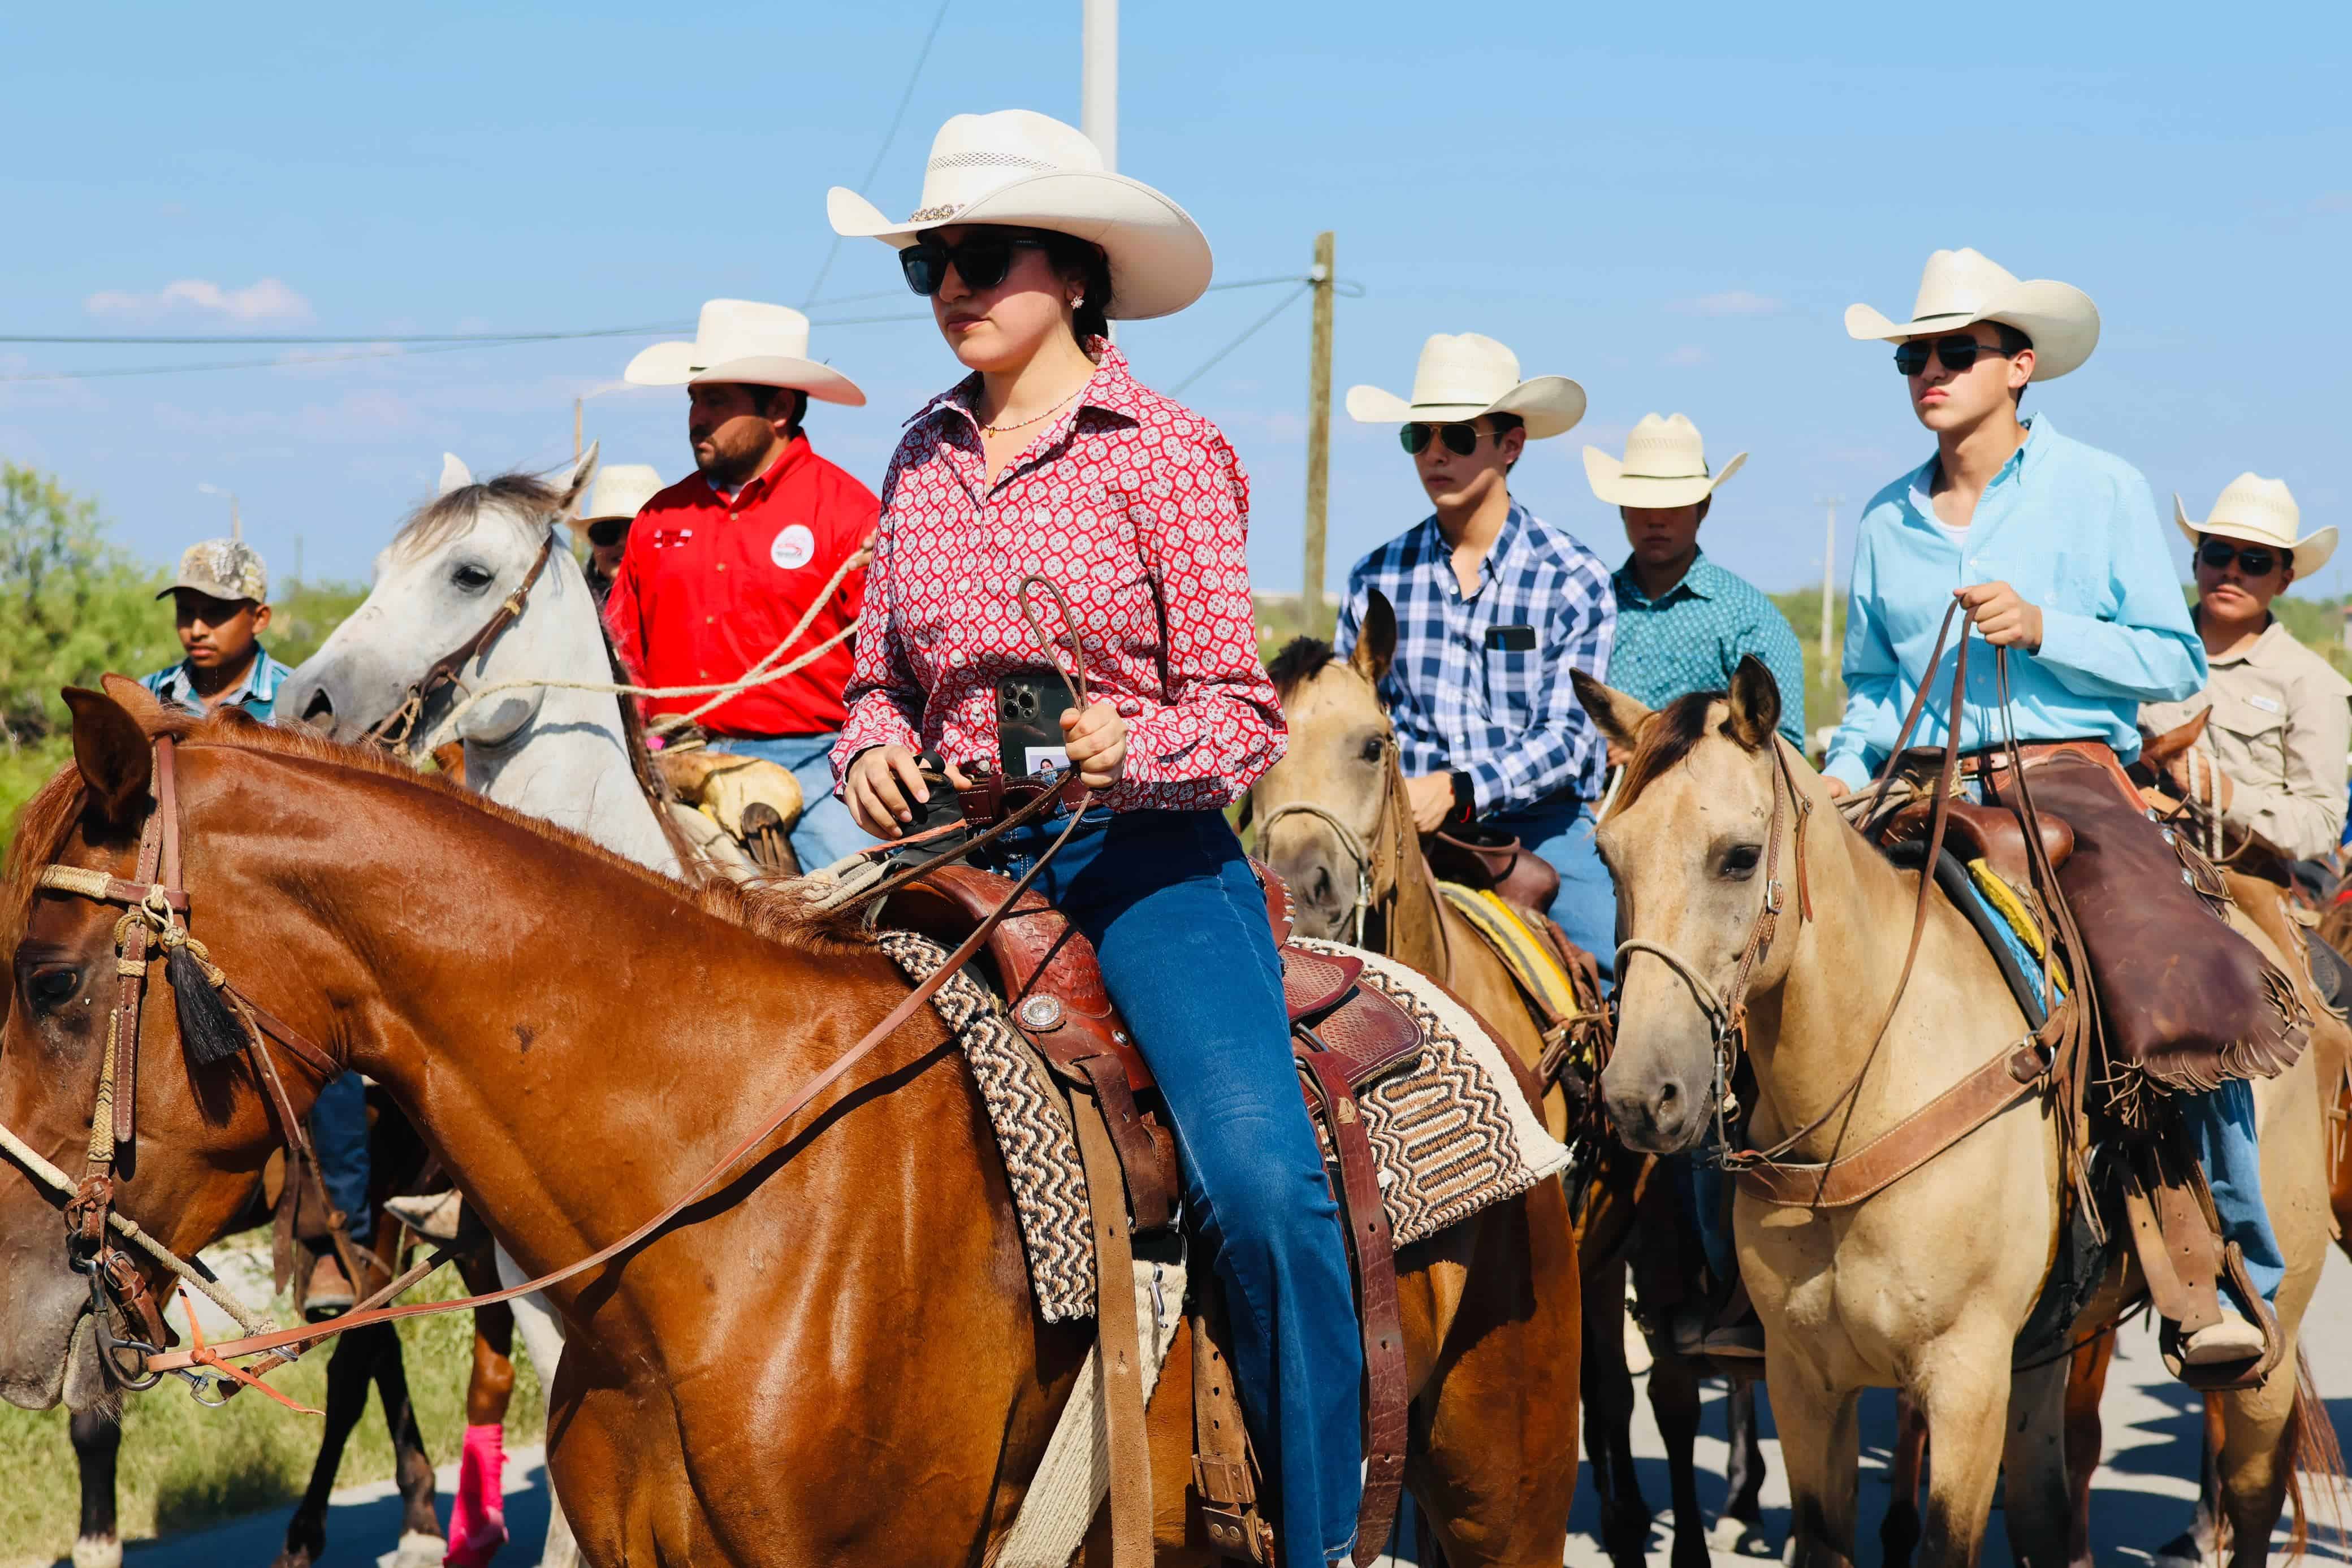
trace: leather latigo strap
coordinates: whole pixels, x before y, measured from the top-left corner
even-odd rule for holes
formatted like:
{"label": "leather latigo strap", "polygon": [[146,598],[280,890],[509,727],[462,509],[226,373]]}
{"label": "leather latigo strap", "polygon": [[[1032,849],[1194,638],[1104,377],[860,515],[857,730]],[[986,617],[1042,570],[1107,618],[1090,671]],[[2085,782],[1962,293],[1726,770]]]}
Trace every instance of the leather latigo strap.
{"label": "leather latigo strap", "polygon": [[1203,1290],[1195,1292],[1196,1310],[1191,1320],[1193,1366],[1194,1456],[1192,1463],[1196,1504],[1213,1552],[1263,1565],[1274,1561],[1273,1530],[1258,1511],[1254,1463],[1234,1375],[1223,1347],[1224,1321],[1218,1291]]}
{"label": "leather latigo strap", "polygon": [[1119,1201],[1120,1169],[1101,1106],[1081,1089],[1070,1094],[1073,1122],[1087,1182],[1097,1269],[1097,1339],[1109,1463],[1109,1510],[1113,1568],[1150,1568],[1154,1555],[1150,1453],[1142,1383],[1142,1354],[1131,1243],[1125,1205]]}
{"label": "leather latigo strap", "polygon": [[1297,1051],[1306,1081],[1320,1107],[1340,1171],[1339,1199],[1355,1262],[1366,1374],[1365,1479],[1353,1562],[1364,1568],[1385,1551],[1402,1487],[1410,1398],[1392,1237],[1379,1189],[1374,1158],[1345,1060],[1331,1051],[1306,1049]]}

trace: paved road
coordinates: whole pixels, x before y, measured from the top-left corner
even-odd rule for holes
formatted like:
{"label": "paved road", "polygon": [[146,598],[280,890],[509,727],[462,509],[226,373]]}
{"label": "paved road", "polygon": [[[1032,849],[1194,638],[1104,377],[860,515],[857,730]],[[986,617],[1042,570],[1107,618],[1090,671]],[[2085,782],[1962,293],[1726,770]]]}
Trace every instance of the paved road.
{"label": "paved road", "polygon": [[[2200,1404],[2163,1371],[2151,1330],[2128,1329],[2112,1374],[2105,1408],[2105,1459],[2093,1487],[2094,1553],[2099,1563],[2147,1563],[2153,1550],[2186,1526],[2193,1504],[2201,1423]],[[125,1560],[135,1568],[259,1568],[272,1560],[291,1509],[131,1549]],[[2315,1331],[2307,1342],[2315,1377],[2339,1432],[2352,1432],[2352,1340],[2341,1326],[2352,1322],[2352,1266],[2332,1258],[2306,1322]],[[396,1542],[400,1509],[389,1481],[337,1493],[328,1523],[329,1551],[318,1568],[372,1568]],[[514,1453],[508,1469],[507,1518],[515,1541],[498,1559],[499,1568],[528,1568],[546,1526],[545,1476],[535,1448]],[[1885,1469],[1893,1436],[1892,1396],[1875,1393],[1865,1399],[1863,1429],[1861,1556],[1874,1562],[1877,1524],[1886,1504]],[[1669,1542],[1664,1454],[1643,1398],[1634,1437],[1643,1492],[1663,1513],[1652,1540],[1652,1562],[1664,1568]],[[1701,1498],[1711,1517],[1724,1498],[1721,1398],[1711,1396],[1699,1448]],[[1763,1522],[1776,1551],[1787,1532],[1789,1503],[1778,1438],[1767,1416]],[[1590,1486],[1580,1486],[1571,1521],[1568,1568],[1606,1568],[1595,1536],[1597,1505]],[[2315,1531],[2312,1555],[2323,1562],[2352,1563],[2352,1556],[2329,1534]],[[1998,1515],[1983,1554],[1988,1568],[2011,1562]],[[1718,1551],[1718,1568],[1755,1568],[1758,1559]],[[454,1463],[440,1472],[444,1517],[457,1483]]]}

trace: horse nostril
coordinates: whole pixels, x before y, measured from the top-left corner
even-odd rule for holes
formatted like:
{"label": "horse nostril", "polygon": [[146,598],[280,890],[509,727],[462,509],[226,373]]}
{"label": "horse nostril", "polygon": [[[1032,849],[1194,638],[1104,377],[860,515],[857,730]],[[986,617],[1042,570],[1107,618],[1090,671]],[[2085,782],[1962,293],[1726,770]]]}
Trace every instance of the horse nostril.
{"label": "horse nostril", "polygon": [[299,716],[302,722],[321,728],[331,728],[334,718],[331,698],[323,687],[315,693]]}
{"label": "horse nostril", "polygon": [[1660,1085],[1657,1094],[1659,1110],[1664,1111],[1675,1105],[1680,1097],[1681,1092],[1677,1082],[1669,1079]]}
{"label": "horse nostril", "polygon": [[1330,873],[1328,868],[1318,866],[1309,883],[1307,897],[1309,902],[1318,905],[1336,902]]}

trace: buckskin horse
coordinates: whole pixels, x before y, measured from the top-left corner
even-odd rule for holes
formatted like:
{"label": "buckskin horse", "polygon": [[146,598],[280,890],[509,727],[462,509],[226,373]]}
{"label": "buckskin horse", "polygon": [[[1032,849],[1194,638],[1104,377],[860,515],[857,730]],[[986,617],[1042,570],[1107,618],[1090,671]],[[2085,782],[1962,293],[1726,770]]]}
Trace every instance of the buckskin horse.
{"label": "buckskin horse", "polygon": [[[2011,1055],[2029,1031],[1992,956],[1967,920],[1845,825],[1819,778],[1773,734],[1780,704],[1769,672],[1748,660],[1726,693],[1685,696],[1656,714],[1599,684],[1579,680],[1580,695],[1606,732],[1634,753],[1626,785],[1598,836],[1622,892],[1623,927],[1640,946],[1620,974],[1621,1028],[1603,1092],[1627,1141],[1653,1150],[1685,1146],[1701,1135],[1714,1109],[1719,1012],[1745,973],[1746,1040],[1760,1090],[1750,1137],[1765,1145],[1851,1103],[1846,1147],[1861,1147],[1987,1062]],[[1923,1556],[1936,1565],[1973,1563],[2003,1467],[2009,1541],[2019,1562],[2066,1563],[2071,1509],[2063,1438],[2067,1357],[2011,1375],[2011,1348],[2054,1256],[2063,1176],[2058,1121],[2046,1101],[2027,1097],[1861,1202],[1840,1207],[1766,1205],[1742,1190],[1735,1208],[1742,1273],[1768,1329],[1768,1380],[1790,1474],[1793,1564],[1850,1563],[1853,1552],[1858,1394],[1866,1385],[1901,1388],[1920,1408],[1933,1454]],[[2315,1050],[2284,1073],[2256,1084],[2265,1200],[2289,1269],[2277,1305],[2286,1357],[2262,1386],[2222,1396],[2221,1499],[2240,1568],[2261,1563],[2302,1453],[2327,1418],[2298,1398],[2294,1337],[2328,1245]],[[1852,1088],[1871,1048],[1870,1021],[1892,1009],[1875,1068]],[[1916,968],[1895,1000],[1916,909],[1926,910]],[[2117,1309],[2121,1289],[2110,1284],[2077,1326],[2095,1326]]]}
{"label": "buckskin horse", "polygon": [[[592,1257],[686,1194],[709,1165],[910,998],[897,967],[856,933],[811,918],[793,894],[689,888],[375,755],[234,718],[165,716],[113,679],[106,695],[74,693],[76,762],[23,815],[0,916],[17,998],[0,1040],[0,1120],[54,1161],[88,1139],[119,910],[39,886],[47,865],[125,876],[147,819],[177,824],[191,938],[235,988],[336,1065],[370,1073],[408,1113],[497,1238],[534,1271]],[[971,1078],[938,1017],[922,1009],[711,1191],[630,1251],[549,1289],[571,1332],[551,1396],[551,1468],[590,1562],[971,1563],[1007,1530],[1089,1344],[1087,1330],[1036,1321],[1005,1173]],[[1575,1468],[1576,1281],[1561,1191],[1549,1181],[1404,1251],[1399,1260],[1414,1440],[1406,1476],[1449,1563],[1557,1564]],[[211,995],[173,986],[145,1008],[125,1064],[137,1070],[138,1162],[116,1191],[119,1209],[183,1256],[216,1237],[278,1140],[252,1063],[275,1043],[201,1066],[189,1043]],[[53,1205],[28,1181],[0,1194],[0,1393],[23,1406],[90,1406],[107,1396],[87,1280],[72,1271]],[[1164,1562],[1209,1555],[1186,1497],[1192,1412],[1163,1397],[1150,1416],[1157,1538]],[[151,800],[158,736],[173,737],[175,813]],[[280,1060],[299,1114],[320,1071],[290,1048]],[[1192,1349],[1180,1332],[1160,1386],[1188,1388]]]}
{"label": "buckskin horse", "polygon": [[[1532,1069],[1544,1060],[1547,1043],[1503,957],[1437,891],[1407,805],[1393,727],[1376,689],[1394,650],[1394,611],[1375,591],[1357,644],[1344,660],[1320,639],[1296,638],[1269,665],[1291,738],[1284,758],[1253,788],[1248,800],[1260,853],[1291,887],[1301,933],[1365,945],[1438,979],[1465,999]],[[1650,1165],[1610,1142],[1580,1152],[1591,1176],[1572,1186],[1588,1338],[1580,1369],[1588,1454],[1600,1500],[1601,1538],[1619,1568],[1645,1563],[1652,1517],[1634,1470],[1631,1432],[1635,1394],[1621,1333],[1627,1260],[1634,1237],[1636,1195]],[[1701,1365],[1667,1352],[1655,1356],[1648,1393],[1665,1445],[1675,1522],[1673,1560],[1677,1568],[1706,1564],[1710,1551],[1706,1524],[1697,1500],[1695,1447],[1699,1421]],[[1725,1512],[1751,1530],[1759,1524],[1763,1472],[1753,1398],[1734,1399],[1728,1437],[1742,1463]],[[1556,1134],[1585,1113],[1557,1082],[1547,1086],[1546,1112]],[[1584,1137],[1608,1139],[1604,1126],[1579,1127]]]}

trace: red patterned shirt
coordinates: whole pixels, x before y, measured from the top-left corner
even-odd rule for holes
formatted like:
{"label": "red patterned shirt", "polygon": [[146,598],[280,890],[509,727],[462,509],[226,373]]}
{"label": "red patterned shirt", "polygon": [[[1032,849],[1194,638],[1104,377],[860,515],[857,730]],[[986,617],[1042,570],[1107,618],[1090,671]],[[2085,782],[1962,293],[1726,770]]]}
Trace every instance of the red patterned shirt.
{"label": "red patterned shirt", "polygon": [[[1014,601],[1017,583],[1030,572],[1052,579],[1071,601],[1095,696],[1113,703],[1129,725],[1125,774],[1103,802],[1115,809],[1223,809],[1282,756],[1286,736],[1277,699],[1257,653],[1246,564],[1247,478],[1229,442],[1210,421],[1136,382],[1118,350],[1098,340],[1088,347],[1099,366],[1083,392],[991,486],[973,405],[981,382],[975,373],[910,419],[884,482],[877,551],[870,570],[846,726],[832,757],[837,777],[859,751],[886,743],[935,750],[950,761],[996,763],[995,681],[1005,673],[1042,668],[1045,661]],[[1049,632],[1065,637],[1049,599],[1033,594]]]}

